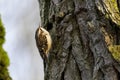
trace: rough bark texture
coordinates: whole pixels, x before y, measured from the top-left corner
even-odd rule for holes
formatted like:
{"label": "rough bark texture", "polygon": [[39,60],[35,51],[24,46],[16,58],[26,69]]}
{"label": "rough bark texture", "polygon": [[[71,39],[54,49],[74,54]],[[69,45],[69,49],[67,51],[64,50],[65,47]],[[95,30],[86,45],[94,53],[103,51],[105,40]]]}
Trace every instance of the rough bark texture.
{"label": "rough bark texture", "polygon": [[39,0],[40,6],[41,25],[47,29],[50,33],[53,41],[52,48],[49,55],[49,61],[45,70],[45,80],[120,80],[120,65],[113,58],[110,51],[108,50],[108,46],[111,45],[119,45],[120,43],[120,27],[118,23],[120,22],[118,21],[115,22],[114,17],[108,16],[110,17],[106,17],[106,15],[109,15],[108,12],[105,0],[101,1],[102,0]]}

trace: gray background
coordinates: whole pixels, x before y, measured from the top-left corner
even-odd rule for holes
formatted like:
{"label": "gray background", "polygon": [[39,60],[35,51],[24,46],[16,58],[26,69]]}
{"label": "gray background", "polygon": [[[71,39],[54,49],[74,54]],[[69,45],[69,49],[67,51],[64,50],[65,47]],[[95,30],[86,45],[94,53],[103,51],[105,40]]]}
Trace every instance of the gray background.
{"label": "gray background", "polygon": [[10,74],[13,79],[14,80],[43,80],[44,73],[43,72],[43,65],[42,60],[36,47],[35,41],[34,37],[36,28],[37,28],[40,23],[39,10],[39,5],[37,1],[38,0],[0,0],[0,12],[4,25],[6,29],[6,41],[4,45],[4,49],[7,51],[10,58],[10,63],[9,70]]}

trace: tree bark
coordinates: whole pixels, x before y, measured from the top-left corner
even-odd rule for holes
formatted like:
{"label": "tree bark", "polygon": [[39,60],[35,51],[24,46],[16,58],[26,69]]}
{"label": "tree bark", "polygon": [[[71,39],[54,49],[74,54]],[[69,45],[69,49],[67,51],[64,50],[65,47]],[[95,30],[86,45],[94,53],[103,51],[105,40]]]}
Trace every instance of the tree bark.
{"label": "tree bark", "polygon": [[[50,33],[53,41],[52,48],[49,55],[49,61],[45,70],[45,80],[120,80],[120,64],[116,61],[115,61],[108,48],[109,45],[119,45],[120,43],[120,36],[119,38],[120,33],[120,29],[119,22],[114,20],[114,17],[106,17],[107,14],[109,16],[108,12],[105,1],[97,0],[39,0],[40,6],[41,25],[47,29]],[[118,20],[120,19],[115,19]]]}

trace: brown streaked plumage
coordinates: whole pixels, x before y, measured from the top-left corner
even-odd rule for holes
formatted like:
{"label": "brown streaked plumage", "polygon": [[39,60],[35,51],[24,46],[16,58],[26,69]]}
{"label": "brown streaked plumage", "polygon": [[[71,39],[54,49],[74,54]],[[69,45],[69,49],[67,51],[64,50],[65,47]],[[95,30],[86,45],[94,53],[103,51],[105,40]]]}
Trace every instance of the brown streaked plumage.
{"label": "brown streaked plumage", "polygon": [[52,42],[51,37],[48,31],[45,29],[41,27],[39,27],[36,31],[35,37],[36,41],[36,44],[40,53],[41,57],[44,58],[46,57],[47,58],[49,51],[51,47]]}

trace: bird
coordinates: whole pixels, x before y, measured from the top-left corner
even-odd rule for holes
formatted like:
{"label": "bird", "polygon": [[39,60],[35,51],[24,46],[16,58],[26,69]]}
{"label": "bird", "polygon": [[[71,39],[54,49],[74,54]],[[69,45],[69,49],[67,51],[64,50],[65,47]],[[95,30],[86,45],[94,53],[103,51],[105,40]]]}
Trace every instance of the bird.
{"label": "bird", "polygon": [[44,28],[40,26],[39,26],[36,31],[35,34],[35,38],[37,47],[42,58],[44,62],[44,67],[46,67],[46,63],[48,62],[48,57],[50,49],[51,49],[52,41],[50,33]]}

